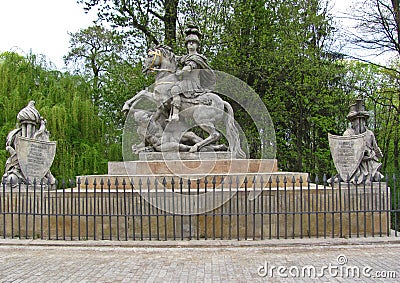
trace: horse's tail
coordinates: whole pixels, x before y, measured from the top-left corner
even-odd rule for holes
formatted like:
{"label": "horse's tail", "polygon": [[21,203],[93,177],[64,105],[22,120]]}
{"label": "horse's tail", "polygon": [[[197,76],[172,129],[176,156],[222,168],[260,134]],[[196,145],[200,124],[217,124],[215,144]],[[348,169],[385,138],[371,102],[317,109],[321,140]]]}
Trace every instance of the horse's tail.
{"label": "horse's tail", "polygon": [[229,148],[231,152],[235,154],[237,158],[245,158],[246,156],[245,152],[241,149],[239,134],[239,132],[235,124],[233,109],[229,103],[223,100],[224,106],[227,110],[226,129],[226,133],[229,144]]}

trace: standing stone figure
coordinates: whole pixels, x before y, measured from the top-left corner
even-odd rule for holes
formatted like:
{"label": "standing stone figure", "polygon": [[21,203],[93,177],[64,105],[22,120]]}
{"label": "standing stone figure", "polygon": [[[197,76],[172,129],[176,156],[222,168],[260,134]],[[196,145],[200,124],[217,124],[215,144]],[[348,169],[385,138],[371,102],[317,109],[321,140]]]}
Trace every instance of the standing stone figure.
{"label": "standing stone figure", "polygon": [[7,183],[13,182],[14,185],[18,182],[27,183],[27,178],[30,178],[31,183],[35,177],[38,185],[43,177],[43,183],[55,184],[56,180],[49,170],[55,155],[55,143],[48,140],[50,135],[46,127],[46,121],[39,113],[35,106],[35,101],[30,101],[27,106],[20,111],[17,116],[18,123],[15,129],[9,132],[6,141],[6,150],[11,154],[7,160],[5,166],[5,172],[2,179]]}
{"label": "standing stone figure", "polygon": [[346,130],[342,137],[329,135],[329,139],[331,150],[335,165],[341,175],[342,179],[346,180],[348,174],[350,178],[350,182],[360,184],[364,181],[364,177],[367,182],[380,180],[383,176],[379,171],[382,164],[380,163],[378,158],[384,157],[377,143],[373,132],[366,127],[366,122],[369,117],[369,113],[365,110],[365,106],[362,99],[357,99],[355,104],[350,106],[350,111],[346,118],[351,122],[351,127]]}
{"label": "standing stone figure", "polygon": [[365,111],[365,106],[362,100],[358,99],[356,103],[350,106],[350,111],[346,118],[351,122],[351,127],[346,130],[343,135],[345,136],[349,136],[361,134],[365,134],[364,138],[365,142],[365,147],[363,156],[361,161],[356,171],[351,178],[352,182],[357,175],[359,182],[360,184],[365,176],[368,181],[372,177],[374,181],[378,181],[380,179],[384,176],[377,170],[380,170],[382,164],[380,163],[378,159],[383,157],[382,153],[377,143],[373,132],[366,127],[366,121],[369,117],[368,111]]}
{"label": "standing stone figure", "polygon": [[175,121],[179,120],[179,113],[181,106],[181,96],[189,99],[197,97],[203,93],[211,90],[215,84],[215,75],[211,68],[207,63],[207,59],[204,55],[197,53],[200,46],[200,41],[202,34],[199,29],[195,24],[189,22],[185,31],[186,36],[185,39],[185,43],[188,53],[187,54],[177,58],[178,65],[178,69],[175,74],[178,78],[178,82],[171,88],[172,100],[172,109],[169,121]]}

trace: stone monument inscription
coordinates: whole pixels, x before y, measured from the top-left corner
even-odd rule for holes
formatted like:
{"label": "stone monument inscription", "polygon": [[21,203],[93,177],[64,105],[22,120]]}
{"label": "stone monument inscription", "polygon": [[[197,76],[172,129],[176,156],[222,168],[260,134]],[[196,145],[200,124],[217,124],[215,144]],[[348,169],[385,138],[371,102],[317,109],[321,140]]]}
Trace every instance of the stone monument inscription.
{"label": "stone monument inscription", "polygon": [[32,182],[35,178],[39,182],[46,174],[49,170],[53,162],[55,156],[56,150],[56,142],[50,142],[40,141],[33,139],[22,137],[18,137],[16,143],[16,149],[17,155],[22,172],[25,176],[29,176]]}
{"label": "stone monument inscription", "polygon": [[340,175],[344,180],[347,176],[351,177],[357,169],[363,157],[364,150],[365,146],[365,134],[356,135],[352,136],[340,136],[329,134],[328,136],[331,153],[334,161],[335,166]]}

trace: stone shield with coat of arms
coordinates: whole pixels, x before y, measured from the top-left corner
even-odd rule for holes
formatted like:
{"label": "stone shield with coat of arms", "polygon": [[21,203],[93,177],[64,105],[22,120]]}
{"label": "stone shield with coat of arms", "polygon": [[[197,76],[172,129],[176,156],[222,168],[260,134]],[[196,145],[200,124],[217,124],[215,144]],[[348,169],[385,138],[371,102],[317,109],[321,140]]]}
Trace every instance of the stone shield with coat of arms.
{"label": "stone shield with coat of arms", "polygon": [[22,172],[25,178],[29,178],[30,182],[33,182],[34,178],[39,183],[46,174],[49,171],[54,159],[56,151],[56,142],[41,141],[39,140],[23,137],[19,136],[16,141],[16,152],[19,164]]}
{"label": "stone shield with coat of arms", "polygon": [[365,133],[363,134],[347,136],[340,136],[328,134],[330,149],[334,164],[339,174],[344,181],[347,177],[351,178],[359,166],[363,158],[365,149]]}

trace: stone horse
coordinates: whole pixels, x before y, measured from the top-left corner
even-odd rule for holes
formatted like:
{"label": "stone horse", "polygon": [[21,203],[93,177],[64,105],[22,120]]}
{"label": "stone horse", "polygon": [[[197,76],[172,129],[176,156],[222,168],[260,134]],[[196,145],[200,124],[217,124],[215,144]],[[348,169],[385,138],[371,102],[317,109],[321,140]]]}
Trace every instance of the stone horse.
{"label": "stone horse", "polygon": [[[218,123],[223,122],[226,128],[226,137],[229,143],[229,151],[233,153],[237,158],[245,158],[245,154],[241,148],[238,130],[234,122],[234,115],[233,110],[230,104],[211,91],[200,94],[197,98],[189,99],[182,98],[180,116],[185,120],[191,120],[208,134],[208,136],[195,144],[190,148],[189,152],[196,152],[209,145],[213,144],[221,138],[221,133],[214,127]],[[153,93],[147,90],[143,90],[129,100],[124,103],[123,112],[127,112],[132,108],[143,98],[149,99],[155,101],[158,106],[156,118],[163,116],[168,117],[171,110],[171,104],[172,96],[170,92],[171,88],[179,80],[176,75],[177,65],[175,54],[166,47],[158,46],[148,52],[148,56],[144,63],[144,72],[152,71],[156,72],[154,88]]]}

